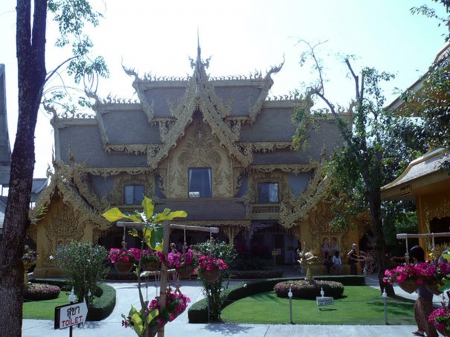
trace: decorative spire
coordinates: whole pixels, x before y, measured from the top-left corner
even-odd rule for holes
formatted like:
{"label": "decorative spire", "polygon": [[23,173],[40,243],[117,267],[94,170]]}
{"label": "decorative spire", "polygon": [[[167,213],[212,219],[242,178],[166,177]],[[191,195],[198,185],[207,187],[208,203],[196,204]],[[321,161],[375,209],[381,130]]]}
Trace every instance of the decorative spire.
{"label": "decorative spire", "polygon": [[199,38],[199,28],[197,28],[197,35],[198,43],[197,54],[197,58],[196,63],[198,68],[200,67],[201,63],[201,50]]}
{"label": "decorative spire", "polygon": [[196,84],[199,85],[201,81],[202,74],[201,70],[203,63],[202,65],[201,56],[201,50],[199,38],[199,28],[197,28],[197,37],[198,43],[197,52],[197,56],[195,68],[195,72]]}

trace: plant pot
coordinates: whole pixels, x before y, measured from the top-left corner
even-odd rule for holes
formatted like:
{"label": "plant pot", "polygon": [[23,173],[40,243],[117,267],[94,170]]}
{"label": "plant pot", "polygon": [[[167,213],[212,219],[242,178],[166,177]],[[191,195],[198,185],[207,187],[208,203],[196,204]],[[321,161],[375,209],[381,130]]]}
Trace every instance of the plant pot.
{"label": "plant pot", "polygon": [[426,282],[425,285],[426,288],[435,295],[439,295],[443,293],[438,289],[440,285],[439,284],[437,281],[432,281],[430,282]]}
{"label": "plant pot", "polygon": [[203,270],[202,269],[201,274],[204,280],[211,283],[217,281],[219,278],[221,274],[221,271],[217,269],[213,269],[215,270]]}
{"label": "plant pot", "polygon": [[195,269],[193,265],[184,265],[184,266],[177,268],[176,269],[176,270],[178,274],[180,279],[184,278],[188,278],[191,276]]}
{"label": "plant pot", "polygon": [[135,263],[131,262],[116,261],[114,264],[116,270],[120,273],[124,274],[128,274],[132,269]]}
{"label": "plant pot", "polygon": [[414,292],[418,289],[420,285],[414,280],[410,280],[406,279],[403,283],[398,283],[399,287],[410,294]]}
{"label": "plant pot", "polygon": [[439,329],[438,326],[436,326],[436,330],[441,334],[444,336],[446,336],[450,337],[450,331],[445,329]]}
{"label": "plant pot", "polygon": [[149,261],[147,262],[142,262],[141,264],[142,270],[147,271],[155,271],[160,269],[160,262],[158,261]]}

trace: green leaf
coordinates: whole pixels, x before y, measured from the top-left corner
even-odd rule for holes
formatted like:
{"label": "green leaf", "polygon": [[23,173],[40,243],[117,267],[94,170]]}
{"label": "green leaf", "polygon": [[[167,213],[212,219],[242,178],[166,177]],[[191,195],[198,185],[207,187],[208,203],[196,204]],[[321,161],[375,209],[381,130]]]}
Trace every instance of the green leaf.
{"label": "green leaf", "polygon": [[156,225],[152,225],[153,229],[150,236],[145,241],[148,246],[154,250],[162,252],[164,240],[163,241],[164,235],[164,231],[162,226],[155,224]]}
{"label": "green leaf", "polygon": [[139,237],[137,229],[134,228],[130,230],[129,229],[128,234],[129,234],[133,236],[134,237]]}
{"label": "green leaf", "polygon": [[122,219],[129,219],[130,217],[124,214],[116,207],[114,207],[102,214],[103,217],[110,222],[115,222]]}
{"label": "green leaf", "polygon": [[178,211],[170,212],[170,209],[165,208],[164,212],[156,214],[156,216],[153,220],[153,222],[160,222],[166,220],[171,220],[175,218],[179,218],[183,217],[183,218],[187,217],[187,213],[184,211]]}
{"label": "green leaf", "polygon": [[128,217],[131,221],[136,222],[144,222],[142,218],[139,213],[137,214],[133,214]]}
{"label": "green leaf", "polygon": [[142,202],[143,210],[147,220],[149,221],[152,217],[154,213],[154,205],[151,199],[144,196],[144,198]]}

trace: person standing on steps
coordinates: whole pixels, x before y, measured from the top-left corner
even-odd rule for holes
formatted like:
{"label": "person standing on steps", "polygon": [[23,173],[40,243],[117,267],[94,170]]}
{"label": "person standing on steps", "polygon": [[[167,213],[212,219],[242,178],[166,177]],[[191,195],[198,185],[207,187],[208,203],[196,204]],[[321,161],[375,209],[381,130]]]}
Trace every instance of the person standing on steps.
{"label": "person standing on steps", "polygon": [[347,253],[348,261],[348,262],[350,266],[350,271],[352,275],[357,275],[357,263],[359,260],[359,258],[357,252],[357,247],[356,243],[353,243],[352,246],[351,250]]}

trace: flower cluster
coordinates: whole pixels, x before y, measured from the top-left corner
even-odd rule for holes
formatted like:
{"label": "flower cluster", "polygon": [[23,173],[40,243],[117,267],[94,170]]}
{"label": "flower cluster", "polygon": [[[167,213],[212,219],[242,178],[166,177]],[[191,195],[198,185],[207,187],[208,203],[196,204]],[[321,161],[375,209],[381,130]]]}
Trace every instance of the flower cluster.
{"label": "flower cluster", "polygon": [[411,280],[415,280],[418,284],[422,284],[428,281],[434,281],[439,282],[445,277],[450,274],[450,263],[446,262],[442,263],[440,262],[436,264],[430,261],[423,263],[416,264],[418,265],[411,264],[399,266],[393,269],[387,269],[384,276],[383,281],[391,284],[395,282],[400,283],[404,283],[407,279]]}
{"label": "flower cluster", "polygon": [[60,293],[60,289],[58,286],[46,284],[36,283],[28,283],[24,288],[24,299],[36,301],[43,300],[48,300],[53,299],[58,297]]}
{"label": "flower cluster", "polygon": [[142,251],[142,262],[159,262],[161,261],[160,257],[159,257],[161,253],[153,250],[147,249],[146,249]]}
{"label": "flower cluster", "polygon": [[444,308],[440,308],[433,311],[428,318],[428,322],[433,323],[438,330],[441,331],[450,330],[450,310]]}
{"label": "flower cluster", "polygon": [[198,262],[199,268],[203,270],[224,270],[228,268],[228,266],[222,259],[218,258],[213,258],[207,255],[202,255],[199,251],[198,256],[199,254]]}
{"label": "flower cluster", "polygon": [[385,272],[385,276],[382,281],[391,284],[395,283],[393,282],[401,283],[405,282],[407,279],[411,280],[415,280],[419,284],[423,284],[426,280],[428,278],[427,274],[427,270],[428,264],[426,263],[421,263],[416,265],[412,264],[408,264],[403,266],[398,266],[393,269],[387,269]]}
{"label": "flower cluster", "polygon": [[113,263],[118,262],[116,261],[123,262],[132,262],[132,263],[136,262],[136,260],[140,258],[140,250],[136,248],[132,248],[124,250],[125,249],[115,248],[111,248],[108,255],[109,260]]}
{"label": "flower cluster", "polygon": [[187,307],[187,304],[191,301],[188,297],[181,293],[172,293],[169,288],[166,294],[166,304],[165,308],[161,308],[159,304],[158,299],[153,299],[149,305],[149,309],[158,309],[159,313],[154,320],[150,322],[149,326],[164,325],[169,322],[173,321],[177,316],[184,312]]}
{"label": "flower cluster", "polygon": [[179,268],[186,265],[190,265],[193,264],[194,260],[194,252],[195,251],[190,248],[189,248],[186,253],[182,253],[178,252],[177,253],[169,252],[168,257],[169,267],[172,267]]}

